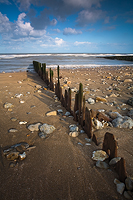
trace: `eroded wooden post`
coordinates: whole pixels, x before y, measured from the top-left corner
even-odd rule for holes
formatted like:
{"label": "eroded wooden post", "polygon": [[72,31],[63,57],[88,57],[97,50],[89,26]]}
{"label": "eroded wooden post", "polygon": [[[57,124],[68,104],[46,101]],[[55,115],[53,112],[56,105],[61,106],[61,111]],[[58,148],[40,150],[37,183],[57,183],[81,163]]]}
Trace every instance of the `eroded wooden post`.
{"label": "eroded wooden post", "polygon": [[84,126],[85,131],[89,138],[93,137],[92,136],[92,121],[91,117],[92,119],[91,115],[91,111],[86,107],[85,114],[85,128]]}

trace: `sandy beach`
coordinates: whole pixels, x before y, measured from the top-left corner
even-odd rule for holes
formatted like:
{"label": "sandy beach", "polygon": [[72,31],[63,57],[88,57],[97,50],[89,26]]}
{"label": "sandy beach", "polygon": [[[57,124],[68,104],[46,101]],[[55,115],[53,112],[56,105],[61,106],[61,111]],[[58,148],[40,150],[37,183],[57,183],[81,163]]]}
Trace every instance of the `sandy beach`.
{"label": "sandy beach", "polygon": [[[120,195],[117,191],[113,180],[118,177],[117,173],[112,169],[100,169],[95,166],[96,162],[92,160],[92,152],[101,148],[105,132],[113,133],[118,143],[118,156],[125,158],[126,164],[127,175],[133,177],[133,129],[121,129],[108,126],[103,129],[95,130],[100,142],[97,147],[92,141],[90,145],[86,145],[87,133],[80,133],[78,137],[74,138],[69,136],[69,125],[73,124],[77,124],[72,117],[65,117],[66,110],[59,101],[55,101],[54,96],[54,92],[47,90],[46,85],[42,79],[36,73],[26,72],[19,72],[15,73],[1,73],[0,76],[0,161],[0,200],[21,200],[23,199],[30,200],[104,200],[125,199],[124,195]],[[125,117],[133,107],[127,104],[127,100],[133,96],[133,67],[126,67],[114,67],[75,69],[60,69],[60,82],[64,93],[65,89],[72,88],[79,89],[79,83],[83,84],[84,91],[85,95],[86,105],[89,109],[104,109],[106,114],[111,111],[118,112]],[[32,148],[26,151],[26,157],[24,160],[10,161],[4,156],[3,151],[11,146],[21,142],[26,142]],[[38,136],[39,131],[30,132],[27,127],[31,124],[38,123],[53,125],[57,129],[53,132],[45,140]],[[98,102],[91,105],[87,102],[88,98],[95,98],[98,96],[106,98],[107,102]],[[63,113],[53,116],[45,116],[48,111],[56,111],[62,109]],[[3,106],[6,102],[10,103],[14,106],[9,110]],[[72,109],[74,105],[75,92],[72,92]],[[57,74],[56,69],[54,69],[54,81],[56,82]],[[37,85],[41,85],[43,89],[38,90]],[[16,132],[9,132],[10,129],[16,129]],[[18,99],[16,94],[22,94]],[[27,122],[27,124],[21,124],[18,122]],[[12,121],[12,117],[17,120]],[[79,125],[79,130],[83,129]]]}

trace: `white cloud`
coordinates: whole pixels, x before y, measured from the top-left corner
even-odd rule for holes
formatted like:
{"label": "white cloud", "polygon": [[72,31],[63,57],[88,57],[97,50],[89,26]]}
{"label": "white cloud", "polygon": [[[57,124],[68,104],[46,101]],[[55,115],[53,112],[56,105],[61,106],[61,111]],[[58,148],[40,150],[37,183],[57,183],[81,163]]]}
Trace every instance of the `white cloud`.
{"label": "white cloud", "polygon": [[55,44],[58,46],[60,46],[64,44],[66,42],[62,39],[57,37],[55,39]]}
{"label": "white cloud", "polygon": [[86,42],[88,41],[82,42],[77,41],[73,43],[75,44],[74,45],[78,46],[79,45],[91,45],[93,43],[89,42]]}
{"label": "white cloud", "polygon": [[63,0],[65,3],[75,7],[80,7],[87,8],[85,7],[89,8],[93,5],[97,5],[95,6],[100,7],[100,1],[103,1],[101,0]]}
{"label": "white cloud", "polygon": [[133,24],[133,19],[129,19],[125,22],[128,23]]}
{"label": "white cloud", "polygon": [[15,0],[13,1],[17,4],[19,4],[20,11],[21,10],[27,10],[30,6],[32,2],[33,1],[35,0]]}
{"label": "white cloud", "polygon": [[76,30],[77,29],[73,29],[69,27],[67,28],[65,28],[63,32],[64,35],[73,35],[82,34],[82,31]]}
{"label": "white cloud", "polygon": [[82,10],[79,14],[77,20],[77,24],[81,26],[87,25],[91,23],[93,23],[102,18],[103,18],[104,14],[105,13],[101,10]]}
{"label": "white cloud", "polygon": [[109,23],[109,18],[110,20],[109,16],[105,18],[104,22],[105,24]]}
{"label": "white cloud", "polygon": [[0,0],[0,3],[3,3],[8,5],[11,4],[8,0]]}
{"label": "white cloud", "polygon": [[18,19],[16,23],[16,28],[14,32],[16,33],[14,34],[20,35],[27,36],[31,33],[29,32],[33,32],[33,28],[30,24],[29,22],[24,22],[23,18],[24,19],[26,15],[25,13],[21,13],[18,17]]}
{"label": "white cloud", "polygon": [[58,33],[60,33],[60,31],[57,27],[57,29],[54,29],[52,30]]}
{"label": "white cloud", "polygon": [[57,24],[57,20],[55,19],[54,18],[51,22],[51,25],[55,26]]}
{"label": "white cloud", "polygon": [[12,24],[9,20],[7,16],[2,14],[0,11],[0,32],[3,33],[9,32],[11,30]]}

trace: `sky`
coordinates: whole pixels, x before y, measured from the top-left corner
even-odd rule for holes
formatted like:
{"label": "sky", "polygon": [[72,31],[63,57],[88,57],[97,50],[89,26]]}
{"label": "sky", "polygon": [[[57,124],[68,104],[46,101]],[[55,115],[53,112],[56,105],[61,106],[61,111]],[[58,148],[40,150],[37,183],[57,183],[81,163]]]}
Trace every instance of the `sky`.
{"label": "sky", "polygon": [[133,53],[133,0],[0,0],[0,53]]}

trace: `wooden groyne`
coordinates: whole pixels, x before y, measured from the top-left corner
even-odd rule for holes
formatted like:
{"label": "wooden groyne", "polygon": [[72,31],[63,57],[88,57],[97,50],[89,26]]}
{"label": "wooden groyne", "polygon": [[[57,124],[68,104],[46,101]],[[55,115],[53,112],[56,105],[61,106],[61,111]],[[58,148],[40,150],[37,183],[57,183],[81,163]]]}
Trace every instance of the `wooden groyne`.
{"label": "wooden groyne", "polygon": [[[65,90],[65,91],[64,95],[62,92],[62,88],[60,84],[60,70],[58,65],[57,68],[57,74],[58,76],[57,81],[54,85],[53,78],[54,74],[50,67],[49,73],[49,75],[46,69],[46,63],[42,63],[42,64],[36,61],[33,61],[34,70],[38,73],[38,74],[44,81],[49,89],[55,92],[55,94],[58,98],[61,103],[61,104],[66,110],[70,112],[70,113],[73,117],[74,121],[78,122],[81,126],[90,139],[91,138],[93,142],[97,145],[98,145],[98,141],[97,137],[93,132],[93,128],[92,119],[94,118],[98,118],[99,122],[104,120],[107,121],[107,122],[111,120],[106,116],[96,110],[88,109],[85,105],[85,97],[83,94],[83,85],[81,82],[79,85],[79,90],[76,92],[75,97],[74,108],[72,111],[71,100],[71,89]],[[109,156],[110,160],[117,157],[117,143],[115,139],[114,138],[114,134],[106,132],[104,136],[103,146],[102,148]],[[124,158],[121,158],[119,162],[116,164],[115,168],[119,176],[119,180],[123,182],[124,182],[127,176],[125,162]]]}

